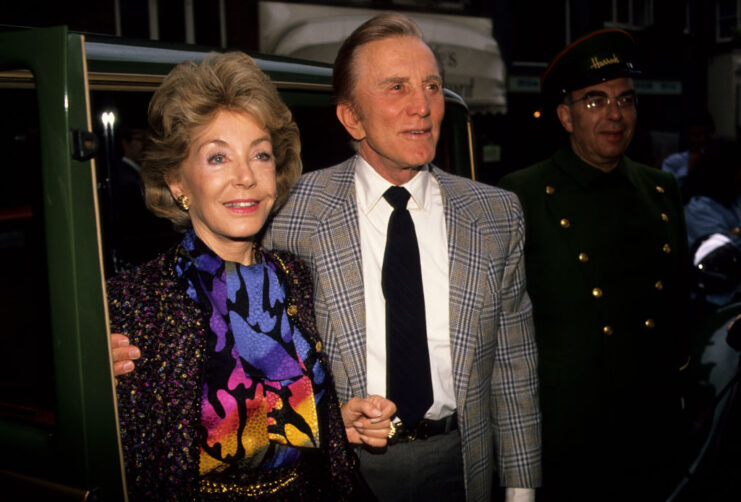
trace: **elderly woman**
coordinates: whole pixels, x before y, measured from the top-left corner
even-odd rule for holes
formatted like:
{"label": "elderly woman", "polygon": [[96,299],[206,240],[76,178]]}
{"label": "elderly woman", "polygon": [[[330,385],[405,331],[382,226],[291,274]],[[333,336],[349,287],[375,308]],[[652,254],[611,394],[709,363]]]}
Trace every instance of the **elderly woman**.
{"label": "elderly woman", "polygon": [[121,431],[130,499],[155,500],[355,500],[363,496],[355,459],[347,441],[384,446],[395,405],[382,397],[354,398],[340,408],[322,345],[314,325],[311,282],[307,267],[288,253],[260,249],[257,236],[270,215],[286,197],[301,171],[299,136],[296,125],[271,82],[248,56],[238,53],[209,56],[202,64],[184,63],[174,68],[154,95],[149,107],[150,139],[141,170],[148,208],[186,231],[180,245],[155,259],[108,282],[112,331],[126,334],[142,353],[135,372],[119,379],[118,391]]}

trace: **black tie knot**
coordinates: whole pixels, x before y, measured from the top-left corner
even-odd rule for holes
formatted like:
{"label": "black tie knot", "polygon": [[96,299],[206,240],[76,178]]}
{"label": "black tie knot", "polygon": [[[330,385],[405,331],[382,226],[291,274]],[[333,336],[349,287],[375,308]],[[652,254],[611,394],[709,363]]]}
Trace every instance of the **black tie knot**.
{"label": "black tie knot", "polygon": [[410,197],[410,193],[404,188],[399,186],[392,186],[385,192],[383,196],[395,210],[405,210]]}

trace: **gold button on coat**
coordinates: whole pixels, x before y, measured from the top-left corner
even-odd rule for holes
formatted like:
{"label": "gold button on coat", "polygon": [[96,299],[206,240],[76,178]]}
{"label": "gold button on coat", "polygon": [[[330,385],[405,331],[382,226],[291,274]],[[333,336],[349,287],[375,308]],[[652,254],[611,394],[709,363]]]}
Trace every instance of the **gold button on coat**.
{"label": "gold button on coat", "polygon": [[667,243],[663,245],[662,249],[664,253],[669,254],[671,253],[671,246]]}
{"label": "gold button on coat", "polygon": [[656,190],[658,193],[662,193],[663,195],[664,191],[664,188],[661,186],[656,186]]}
{"label": "gold button on coat", "polygon": [[656,282],[654,286],[656,290],[660,290],[659,291],[663,290],[664,284],[663,286],[663,282],[659,280],[659,281]]}
{"label": "gold button on coat", "polygon": [[667,222],[669,221],[669,216],[665,213],[661,213],[661,217],[662,221]]}
{"label": "gold button on coat", "polygon": [[321,340],[316,343],[316,352],[321,352],[321,351],[323,347]]}
{"label": "gold button on coat", "polygon": [[592,291],[592,295],[596,298],[601,298],[603,295],[603,291],[599,288],[594,288]]}
{"label": "gold button on coat", "polygon": [[647,328],[651,328],[651,329],[655,327],[655,323],[653,319],[649,318],[644,323]]}
{"label": "gold button on coat", "polygon": [[290,316],[294,316],[297,314],[297,310],[298,310],[296,305],[289,305],[287,308],[287,314]]}
{"label": "gold button on coat", "polygon": [[581,252],[583,253],[579,253],[578,258],[580,262],[585,263],[589,261],[589,256],[587,253]]}
{"label": "gold button on coat", "polygon": [[564,218],[560,220],[560,226],[563,228],[569,228],[570,226],[570,222],[568,219]]}
{"label": "gold button on coat", "polygon": [[547,195],[553,195],[555,192],[555,188],[552,186],[548,185],[545,190]]}
{"label": "gold button on coat", "polygon": [[607,336],[609,336],[613,334],[614,332],[613,328],[611,326],[607,325],[603,327],[603,333]]}

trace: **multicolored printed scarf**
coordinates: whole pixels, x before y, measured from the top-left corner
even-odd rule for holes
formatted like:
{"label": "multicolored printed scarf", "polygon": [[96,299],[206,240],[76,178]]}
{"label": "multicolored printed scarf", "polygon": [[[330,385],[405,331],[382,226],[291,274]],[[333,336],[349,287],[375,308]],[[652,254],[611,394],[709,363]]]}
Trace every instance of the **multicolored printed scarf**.
{"label": "multicolored printed scarf", "polygon": [[250,266],[224,261],[209,249],[191,230],[182,241],[176,264],[176,273],[188,281],[187,294],[198,303],[212,308],[209,320],[210,332],[207,342],[206,367],[202,401],[201,423],[205,430],[200,456],[200,475],[221,472],[233,465],[265,469],[291,465],[301,454],[295,447],[319,447],[319,438],[316,407],[324,392],[322,384],[327,381],[317,364],[312,369],[314,383],[308,375],[305,364],[309,358],[311,347],[286,313],[285,294],[274,269],[268,264],[260,263]]}

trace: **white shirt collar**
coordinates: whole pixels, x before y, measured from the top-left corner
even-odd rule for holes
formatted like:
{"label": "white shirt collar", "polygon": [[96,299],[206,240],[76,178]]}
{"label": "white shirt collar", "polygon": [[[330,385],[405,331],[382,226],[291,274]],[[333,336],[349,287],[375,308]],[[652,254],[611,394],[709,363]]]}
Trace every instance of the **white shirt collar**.
{"label": "white shirt collar", "polygon": [[[386,191],[392,184],[378,174],[367,161],[358,154],[355,164],[355,175],[358,209],[366,214],[373,210]],[[403,185],[411,194],[412,207],[427,208],[430,185],[430,168],[426,165],[409,181]]]}

